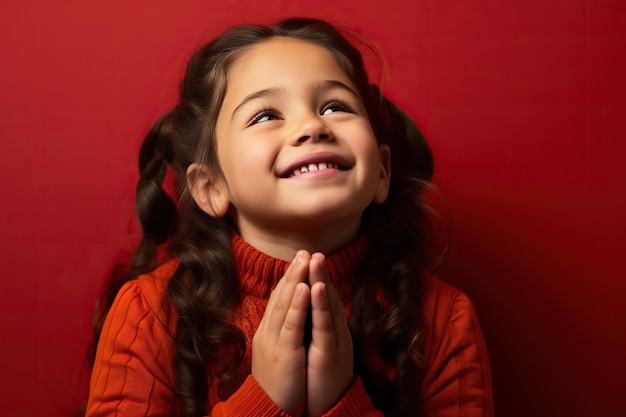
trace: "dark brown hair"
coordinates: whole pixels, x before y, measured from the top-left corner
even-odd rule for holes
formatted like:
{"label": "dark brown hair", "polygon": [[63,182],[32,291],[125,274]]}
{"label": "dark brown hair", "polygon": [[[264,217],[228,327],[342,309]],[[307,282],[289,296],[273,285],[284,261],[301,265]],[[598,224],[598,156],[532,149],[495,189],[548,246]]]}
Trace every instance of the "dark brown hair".
{"label": "dark brown hair", "polygon": [[[239,382],[231,375],[243,358],[246,342],[243,333],[225,320],[240,300],[239,286],[231,251],[231,235],[237,231],[236,225],[229,216],[214,218],[201,211],[191,196],[186,179],[186,170],[191,163],[200,162],[220,172],[215,146],[214,127],[225,94],[229,68],[250,47],[275,37],[288,37],[314,43],[329,50],[355,85],[364,103],[378,141],[389,145],[391,150],[391,183],[388,199],[382,204],[372,204],[363,215],[363,230],[370,235],[372,256],[368,256],[355,279],[353,306],[349,321],[355,348],[355,372],[361,376],[376,406],[388,415],[406,415],[419,383],[420,311],[421,272],[429,267],[430,225],[421,197],[433,172],[433,161],[429,148],[413,121],[370,84],[360,52],[336,28],[320,20],[293,18],[271,26],[241,26],[229,30],[197,51],[189,61],[181,86],[179,103],[156,122],[144,140],[139,157],[140,178],[136,190],[136,208],[143,234],[130,262],[117,268],[113,273],[101,298],[94,319],[95,347],[106,315],[118,291],[124,283],[156,268],[160,261],[159,252],[178,259],[181,263],[168,286],[168,300],[178,312],[178,324],[175,339],[175,386],[180,416],[206,416],[208,385],[206,370],[225,363],[212,377],[219,381],[221,394],[228,396]],[[394,380],[373,373],[360,355],[365,344],[374,345],[385,363],[396,370]],[[169,168],[177,184],[175,193],[167,193],[162,186]],[[217,347],[228,346],[233,353],[229,360],[216,357]],[[90,351],[90,365],[94,363],[95,348]],[[376,295],[383,294],[384,302]]]}

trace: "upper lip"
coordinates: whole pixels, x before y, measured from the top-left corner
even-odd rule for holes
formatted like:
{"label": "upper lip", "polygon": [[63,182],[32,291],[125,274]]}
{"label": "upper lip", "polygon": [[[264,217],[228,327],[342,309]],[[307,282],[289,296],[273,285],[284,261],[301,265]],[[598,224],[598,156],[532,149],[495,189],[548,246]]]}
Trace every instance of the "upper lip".
{"label": "upper lip", "polygon": [[282,178],[290,177],[294,170],[300,169],[303,166],[307,166],[311,164],[328,163],[332,163],[338,165],[340,170],[345,170],[350,169],[354,163],[347,158],[339,154],[331,152],[318,152],[316,153],[308,154],[301,157],[292,162],[284,168],[278,170],[278,176]]}

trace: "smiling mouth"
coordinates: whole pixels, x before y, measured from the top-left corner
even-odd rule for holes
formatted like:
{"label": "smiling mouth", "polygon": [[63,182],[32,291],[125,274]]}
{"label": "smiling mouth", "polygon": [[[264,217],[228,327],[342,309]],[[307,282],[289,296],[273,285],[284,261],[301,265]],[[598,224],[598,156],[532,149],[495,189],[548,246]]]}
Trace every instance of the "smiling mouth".
{"label": "smiling mouth", "polygon": [[339,164],[331,162],[322,162],[318,163],[313,163],[304,165],[290,172],[286,177],[294,177],[305,173],[330,169],[339,170],[345,170]]}
{"label": "smiling mouth", "polygon": [[293,178],[305,174],[321,171],[331,172],[328,170],[341,171],[348,171],[355,165],[354,161],[350,158],[334,152],[315,152],[303,156],[297,159],[283,169],[279,171],[278,178]]}

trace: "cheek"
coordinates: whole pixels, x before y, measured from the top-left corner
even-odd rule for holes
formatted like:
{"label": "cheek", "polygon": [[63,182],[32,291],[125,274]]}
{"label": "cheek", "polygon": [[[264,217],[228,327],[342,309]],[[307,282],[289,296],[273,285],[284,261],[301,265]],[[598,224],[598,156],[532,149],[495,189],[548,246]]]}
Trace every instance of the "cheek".
{"label": "cheek", "polygon": [[264,173],[273,166],[275,155],[271,144],[265,141],[252,139],[245,142],[245,145],[239,147],[233,155],[239,168],[243,170],[244,173],[250,173],[249,176],[253,173],[258,174]]}
{"label": "cheek", "polygon": [[270,146],[262,141],[251,139],[250,140],[240,141],[235,140],[225,146],[224,151],[219,153],[223,171],[229,184],[234,185],[235,183],[242,184],[257,182],[271,174],[274,160],[272,150]]}
{"label": "cheek", "polygon": [[379,182],[381,175],[381,170],[382,162],[378,144],[373,136],[367,141],[361,144],[363,152],[363,157],[366,162],[366,171],[367,181],[371,187],[378,188]]}
{"label": "cheek", "polygon": [[367,162],[369,167],[370,165],[375,164],[377,168],[380,162],[379,146],[372,130],[367,126],[363,126],[358,131],[354,131],[353,133],[355,140],[355,146],[359,151],[361,155]]}

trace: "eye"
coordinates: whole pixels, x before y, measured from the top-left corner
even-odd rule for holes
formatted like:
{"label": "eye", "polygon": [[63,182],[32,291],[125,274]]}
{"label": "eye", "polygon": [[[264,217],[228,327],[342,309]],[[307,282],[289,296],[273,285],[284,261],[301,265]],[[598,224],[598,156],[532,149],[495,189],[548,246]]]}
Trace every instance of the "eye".
{"label": "eye", "polygon": [[326,104],[322,109],[321,114],[326,115],[331,114],[337,112],[344,112],[353,113],[352,109],[349,105],[344,102],[340,100],[334,100]]}
{"label": "eye", "polygon": [[250,120],[247,125],[250,126],[259,123],[261,123],[273,120],[280,120],[279,112],[275,108],[269,107],[261,110],[254,115]]}

